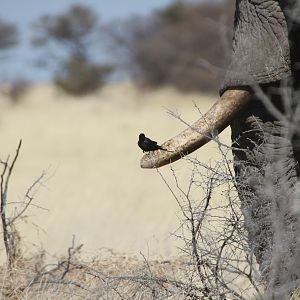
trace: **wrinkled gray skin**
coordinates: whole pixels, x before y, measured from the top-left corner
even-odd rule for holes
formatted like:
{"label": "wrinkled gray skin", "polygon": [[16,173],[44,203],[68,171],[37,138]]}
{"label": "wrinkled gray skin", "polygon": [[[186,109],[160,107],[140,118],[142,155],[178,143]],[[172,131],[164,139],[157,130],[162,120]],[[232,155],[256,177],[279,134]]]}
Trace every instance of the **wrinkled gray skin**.
{"label": "wrinkled gray skin", "polygon": [[[255,92],[249,105],[231,123],[233,146],[238,149],[234,150],[234,166],[237,178],[239,195],[242,203],[242,207],[249,236],[249,241],[267,283],[267,288],[275,299],[284,299],[283,295],[290,290],[300,277],[300,238],[299,215],[297,208],[300,204],[300,199],[296,192],[297,181],[300,175],[299,169],[300,159],[300,143],[296,133],[286,121],[275,116],[263,102],[257,92],[261,89],[269,97],[276,108],[281,112],[288,115],[282,95],[282,86],[293,87],[292,99],[295,113],[296,104],[300,105],[299,89],[300,83],[300,16],[296,7],[297,1],[237,0],[235,18],[232,61],[221,90],[221,95],[226,89],[245,88]],[[277,297],[274,292],[278,286]]]}

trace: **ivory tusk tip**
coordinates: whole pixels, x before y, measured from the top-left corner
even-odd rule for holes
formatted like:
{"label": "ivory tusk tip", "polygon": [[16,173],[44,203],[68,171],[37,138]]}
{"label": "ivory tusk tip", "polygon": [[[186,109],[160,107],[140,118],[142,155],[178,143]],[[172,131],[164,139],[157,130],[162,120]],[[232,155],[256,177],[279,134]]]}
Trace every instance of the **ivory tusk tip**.
{"label": "ivory tusk tip", "polygon": [[181,156],[176,153],[176,152],[168,150],[157,150],[155,151],[149,152],[145,154],[144,155],[141,160],[140,163],[141,168],[148,168],[146,169],[154,168],[158,168],[170,163],[180,158]]}
{"label": "ivory tusk tip", "polygon": [[159,156],[158,152],[160,152],[159,150],[154,152],[149,152],[144,155],[141,160],[140,163],[141,168],[149,169],[156,168],[159,160]]}

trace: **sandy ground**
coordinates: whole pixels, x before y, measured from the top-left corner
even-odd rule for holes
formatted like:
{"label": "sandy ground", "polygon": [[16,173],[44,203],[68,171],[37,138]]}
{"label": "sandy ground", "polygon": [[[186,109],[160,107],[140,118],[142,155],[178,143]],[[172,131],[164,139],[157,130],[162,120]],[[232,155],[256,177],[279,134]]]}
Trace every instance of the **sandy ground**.
{"label": "sandy ground", "polygon": [[[116,251],[137,254],[141,251],[149,255],[171,256],[177,254],[179,242],[169,235],[179,226],[180,215],[176,202],[155,170],[143,170],[138,165],[143,152],[137,147],[138,133],[143,132],[161,142],[174,135],[186,126],[168,114],[166,109],[177,110],[185,120],[192,122],[200,116],[194,107],[195,102],[204,113],[216,99],[198,94],[183,95],[170,88],[151,92],[139,92],[129,83],[109,85],[96,95],[79,100],[67,97],[49,86],[35,86],[20,104],[12,105],[5,97],[0,98],[0,158],[5,159],[8,154],[13,154],[20,138],[23,140],[21,152],[11,181],[9,195],[10,201],[20,201],[29,185],[45,170],[47,179],[35,197],[35,203],[48,211],[33,208],[29,212],[29,217],[19,225],[19,230],[29,252],[32,244],[42,246],[51,254],[64,254],[75,233],[77,243],[84,243],[85,250],[92,252],[99,248],[108,247]],[[217,152],[215,143],[210,143],[197,152],[197,156],[206,161],[215,158]],[[178,162],[173,165],[178,172],[184,174],[185,164]],[[229,129],[222,134],[223,141],[229,142]],[[161,169],[165,176],[170,176],[169,167],[165,167]]]}

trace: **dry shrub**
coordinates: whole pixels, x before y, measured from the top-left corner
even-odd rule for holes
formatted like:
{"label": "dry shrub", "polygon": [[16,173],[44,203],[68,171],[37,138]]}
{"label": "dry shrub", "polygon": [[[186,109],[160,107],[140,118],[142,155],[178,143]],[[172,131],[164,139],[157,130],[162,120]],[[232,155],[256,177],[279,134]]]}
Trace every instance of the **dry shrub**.
{"label": "dry shrub", "polygon": [[172,261],[154,260],[147,260],[141,254],[141,257],[129,257],[125,255],[115,253],[109,250],[103,250],[90,261],[85,261],[80,255],[75,246],[72,250],[76,250],[72,255],[61,259],[55,264],[45,265],[43,261],[44,257],[43,253],[35,256],[30,259],[25,259],[10,272],[4,267],[0,267],[0,276],[4,279],[0,290],[1,296],[6,299],[55,299],[79,299],[83,298],[94,299],[161,299],[165,298],[170,299],[197,299],[192,298],[194,294],[190,287],[184,283],[189,268],[189,265],[183,257]]}

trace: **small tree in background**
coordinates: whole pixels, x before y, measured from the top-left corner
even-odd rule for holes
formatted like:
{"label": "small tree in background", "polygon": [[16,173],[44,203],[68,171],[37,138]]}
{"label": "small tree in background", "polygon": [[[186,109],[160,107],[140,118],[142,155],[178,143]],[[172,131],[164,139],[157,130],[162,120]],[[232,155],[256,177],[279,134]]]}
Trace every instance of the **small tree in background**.
{"label": "small tree in background", "polygon": [[74,5],[64,13],[59,15],[48,15],[41,17],[34,27],[35,33],[33,40],[33,45],[37,47],[42,47],[48,51],[54,45],[56,55],[46,53],[44,63],[53,63],[54,59],[58,63],[54,77],[54,82],[66,92],[76,95],[81,95],[87,93],[93,92],[97,89],[102,86],[105,80],[112,70],[110,66],[97,63],[92,60],[91,50],[95,44],[95,35],[98,30],[98,18],[91,8],[81,5]]}
{"label": "small tree in background", "polygon": [[142,86],[156,87],[167,85],[172,85],[182,90],[195,90],[207,92],[216,92],[220,85],[231,51],[232,28],[233,18],[233,1],[192,3],[176,1],[164,8],[156,11],[149,17],[139,17],[135,16],[126,21],[116,22],[106,28],[113,49],[117,49],[118,62],[121,57],[127,61],[122,61],[124,69],[130,72],[133,76]]}
{"label": "small tree in background", "polygon": [[110,66],[104,66],[91,63],[83,57],[79,56],[71,56],[68,60],[64,62],[59,71],[55,77],[55,84],[63,90],[68,93],[76,95],[80,95],[88,93],[96,90],[102,85],[107,74],[112,70]]}
{"label": "small tree in background", "polygon": [[[10,22],[0,19],[0,63],[4,61],[4,56],[6,62],[7,51],[17,46],[19,42],[19,33],[16,25]],[[13,103],[17,103],[26,93],[30,85],[29,81],[22,77],[19,73],[17,77],[6,79],[8,78],[1,78],[1,83],[5,85],[1,89],[1,93],[6,96],[10,98]]]}
{"label": "small tree in background", "polygon": [[16,26],[12,23],[10,23],[1,19],[0,20],[0,50],[5,50],[13,47],[17,45],[18,43],[18,31]]}

